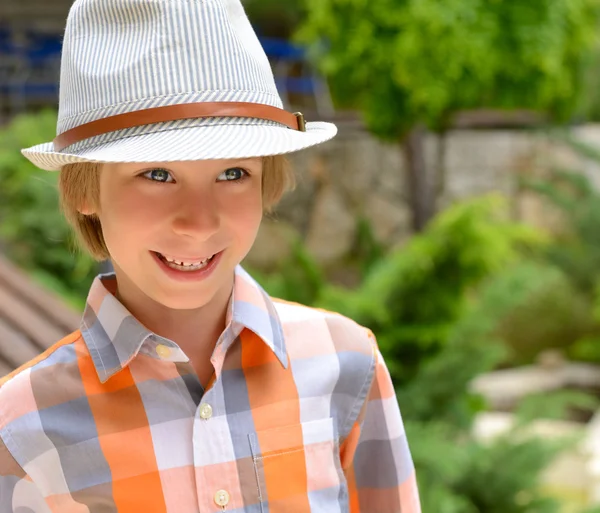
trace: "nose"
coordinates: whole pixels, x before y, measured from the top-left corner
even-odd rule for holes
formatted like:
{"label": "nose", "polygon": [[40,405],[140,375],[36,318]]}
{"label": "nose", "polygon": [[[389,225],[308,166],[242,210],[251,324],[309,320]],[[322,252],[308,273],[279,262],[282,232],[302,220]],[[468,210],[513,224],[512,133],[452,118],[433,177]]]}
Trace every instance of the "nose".
{"label": "nose", "polygon": [[200,194],[196,193],[187,195],[178,199],[178,203],[175,207],[175,213],[172,219],[172,228],[175,233],[179,235],[191,237],[198,240],[206,241],[218,231],[220,227],[220,215],[217,203],[211,194]]}

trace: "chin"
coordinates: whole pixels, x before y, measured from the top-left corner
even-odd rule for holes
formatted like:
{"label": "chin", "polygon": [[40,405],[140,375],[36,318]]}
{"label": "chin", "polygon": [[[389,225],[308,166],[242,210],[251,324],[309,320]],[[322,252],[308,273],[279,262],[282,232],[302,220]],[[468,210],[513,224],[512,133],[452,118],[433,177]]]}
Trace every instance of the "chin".
{"label": "chin", "polygon": [[211,300],[214,295],[209,295],[190,292],[183,292],[164,293],[159,293],[154,295],[153,299],[165,307],[175,310],[186,310],[197,309],[207,305]]}

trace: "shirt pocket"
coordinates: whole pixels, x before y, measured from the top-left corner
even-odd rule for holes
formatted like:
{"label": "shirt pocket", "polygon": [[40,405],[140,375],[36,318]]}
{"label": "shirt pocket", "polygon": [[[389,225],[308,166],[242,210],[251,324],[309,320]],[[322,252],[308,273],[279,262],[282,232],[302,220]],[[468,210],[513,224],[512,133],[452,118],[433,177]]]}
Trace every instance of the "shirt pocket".
{"label": "shirt pocket", "polygon": [[308,422],[279,427],[255,432],[248,435],[251,449],[257,487],[262,511],[291,513],[347,511],[347,486],[340,460],[338,435],[332,417]]}

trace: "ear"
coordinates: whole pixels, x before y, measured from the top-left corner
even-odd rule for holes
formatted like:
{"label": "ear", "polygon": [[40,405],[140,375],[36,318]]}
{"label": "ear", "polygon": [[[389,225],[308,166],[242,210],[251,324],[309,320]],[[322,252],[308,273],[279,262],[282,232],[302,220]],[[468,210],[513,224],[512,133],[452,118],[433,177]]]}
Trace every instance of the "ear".
{"label": "ear", "polygon": [[90,216],[96,214],[96,209],[92,208],[88,203],[89,202],[85,202],[81,205],[82,206],[76,210],[81,214],[86,216]]}

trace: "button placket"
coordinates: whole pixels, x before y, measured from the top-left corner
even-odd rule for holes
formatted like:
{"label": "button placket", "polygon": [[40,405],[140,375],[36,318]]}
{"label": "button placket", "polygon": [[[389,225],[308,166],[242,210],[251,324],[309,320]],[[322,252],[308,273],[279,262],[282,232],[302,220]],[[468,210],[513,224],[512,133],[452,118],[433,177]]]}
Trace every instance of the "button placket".
{"label": "button placket", "polygon": [[[209,440],[214,437],[210,435],[214,429],[218,429],[218,425],[212,424],[211,419],[215,416],[215,411],[213,405],[219,401],[215,394],[215,388],[213,386],[207,388],[197,408],[196,419],[194,423],[194,457],[195,465],[198,465],[198,453],[202,451],[205,457],[207,452],[203,446]],[[219,509],[219,511],[226,511],[232,501],[230,492],[225,489],[217,489],[218,486],[222,486],[226,483],[219,483],[220,479],[215,479],[216,475],[207,480],[211,483],[207,487],[206,479],[202,479],[202,473],[197,473],[196,487],[213,490],[212,501]],[[211,361],[216,368],[211,379],[215,381],[219,380],[218,363],[222,363],[222,359],[220,360],[213,355]],[[202,466],[207,465],[204,462]],[[205,461],[204,457],[200,458]]]}

